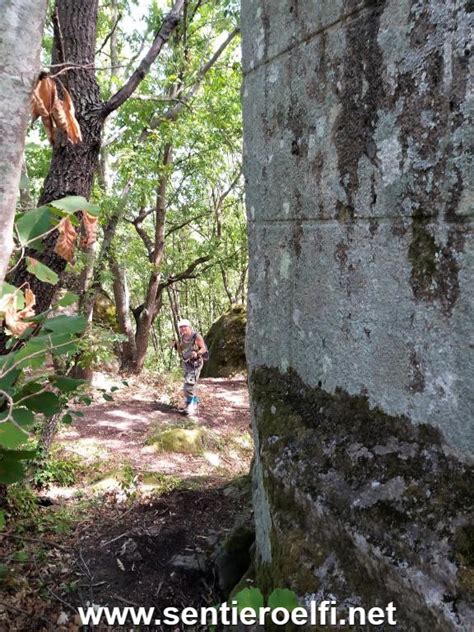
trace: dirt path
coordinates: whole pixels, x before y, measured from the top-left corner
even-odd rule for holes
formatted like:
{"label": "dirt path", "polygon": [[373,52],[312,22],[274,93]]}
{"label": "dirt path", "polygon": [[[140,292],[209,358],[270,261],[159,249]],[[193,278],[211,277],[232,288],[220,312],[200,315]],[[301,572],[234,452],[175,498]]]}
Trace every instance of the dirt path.
{"label": "dirt path", "polygon": [[[84,416],[61,433],[55,458],[70,459],[77,469],[75,485],[53,484],[42,494],[49,500],[41,511],[50,518],[51,529],[36,525],[40,532],[29,531],[28,535],[48,543],[46,557],[54,562],[39,567],[34,543],[21,542],[14,534],[0,538],[0,553],[13,543],[23,550],[27,547],[31,562],[22,565],[23,576],[0,602],[0,629],[8,620],[7,630],[80,630],[74,608],[91,604],[114,606],[134,605],[161,608],[168,606],[211,605],[223,597],[213,562],[220,545],[237,520],[250,523],[248,471],[252,454],[247,387],[244,379],[203,379],[200,388],[200,409],[197,421],[190,421],[178,413],[179,384],[170,385],[151,379],[141,378],[114,392],[114,401],[103,401],[101,392],[97,390],[92,405],[83,409]],[[164,451],[150,440],[162,430],[171,428],[197,429],[202,437],[202,447],[197,454]],[[65,511],[74,515],[70,530],[63,535],[56,533],[55,519]],[[111,387],[124,385],[102,375],[96,385],[110,393]]]}
{"label": "dirt path", "polygon": [[[212,464],[206,454],[198,456],[167,453],[159,454],[153,446],[147,445],[147,440],[152,430],[175,425],[186,425],[186,420],[170,402],[178,402],[179,395],[173,391],[169,394],[159,395],[153,384],[140,383],[137,379],[129,388],[124,388],[115,395],[113,402],[96,403],[83,410],[85,416],[77,421],[70,431],[62,434],[60,442],[68,451],[79,455],[90,462],[99,457],[114,467],[126,463],[143,472],[158,472],[183,477],[209,475]],[[225,441],[249,432],[249,415],[248,392],[244,379],[208,379],[201,380],[199,394],[201,402],[197,419],[199,425],[209,430],[213,437]],[[241,469],[238,462],[221,455],[228,467],[229,473],[234,469],[237,474]]]}

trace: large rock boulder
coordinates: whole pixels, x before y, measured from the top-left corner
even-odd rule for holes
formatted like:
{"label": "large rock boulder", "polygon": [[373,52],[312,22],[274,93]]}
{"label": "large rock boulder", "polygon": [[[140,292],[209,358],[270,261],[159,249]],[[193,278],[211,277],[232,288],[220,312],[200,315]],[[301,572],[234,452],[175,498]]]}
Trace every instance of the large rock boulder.
{"label": "large rock boulder", "polygon": [[246,309],[240,305],[236,305],[213,323],[205,339],[209,349],[210,358],[203,368],[202,377],[228,377],[246,371],[245,341],[246,319]]}

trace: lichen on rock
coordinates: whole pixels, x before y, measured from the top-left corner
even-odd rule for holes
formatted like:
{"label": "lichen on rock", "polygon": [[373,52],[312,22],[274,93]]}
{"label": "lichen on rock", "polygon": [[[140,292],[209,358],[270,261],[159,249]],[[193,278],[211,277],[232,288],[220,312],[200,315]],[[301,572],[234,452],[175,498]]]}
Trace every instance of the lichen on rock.
{"label": "lichen on rock", "polygon": [[[268,591],[274,587],[286,586],[301,594],[334,595],[340,605],[383,605],[395,600],[399,609],[399,621],[404,623],[404,629],[422,630],[423,621],[435,630],[453,630],[469,611],[472,594],[472,509],[474,505],[474,468],[456,457],[446,446],[439,431],[427,424],[415,426],[406,418],[397,418],[370,407],[365,396],[352,396],[339,389],[332,395],[317,387],[308,387],[294,371],[285,372],[262,367],[252,371],[251,384],[262,466],[264,491],[271,508],[271,561],[256,566],[258,581]],[[434,595],[432,603],[427,602],[427,595]]]}

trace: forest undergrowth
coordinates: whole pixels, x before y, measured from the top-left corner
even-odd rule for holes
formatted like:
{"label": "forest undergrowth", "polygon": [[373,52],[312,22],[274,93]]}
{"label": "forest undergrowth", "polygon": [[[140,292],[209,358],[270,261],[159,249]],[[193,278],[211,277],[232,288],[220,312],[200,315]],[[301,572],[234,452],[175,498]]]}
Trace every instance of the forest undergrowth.
{"label": "forest undergrowth", "polygon": [[[123,382],[115,376],[99,372],[94,378],[90,403],[72,425],[62,428],[49,458],[25,481],[8,488],[7,526],[0,534],[0,628],[7,630],[80,630],[77,606],[153,606],[157,608],[213,605],[222,598],[212,561],[219,546],[239,518],[244,520],[250,515],[248,474],[253,450],[249,426],[248,392],[245,378],[202,380],[199,418],[191,420],[179,414],[180,382],[149,374]],[[104,390],[114,394],[104,399]]]}

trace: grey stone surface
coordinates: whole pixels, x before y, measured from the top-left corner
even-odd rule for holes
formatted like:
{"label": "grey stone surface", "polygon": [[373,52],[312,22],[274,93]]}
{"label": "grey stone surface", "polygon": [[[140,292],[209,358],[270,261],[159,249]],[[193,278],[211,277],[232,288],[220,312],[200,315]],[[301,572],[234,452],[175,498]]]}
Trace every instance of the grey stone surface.
{"label": "grey stone surface", "polygon": [[[350,0],[242,0],[244,151],[250,254],[247,350],[257,453],[254,471],[254,497],[261,581],[283,581],[303,594],[333,594],[347,604],[370,599],[348,565],[389,584],[374,595],[378,600],[394,594],[408,604],[403,629],[461,630],[473,613],[467,604],[474,590],[473,560],[462,543],[467,528],[470,468],[474,445],[474,282],[472,170],[470,161],[472,90],[469,85],[472,9],[468,1]],[[429,525],[422,535],[401,519],[415,490],[419,495],[415,523]],[[323,421],[334,428],[334,451],[318,437]],[[294,550],[293,565],[283,577],[281,555]],[[294,412],[303,391],[313,400],[303,412]],[[452,478],[454,503],[449,503],[443,477]],[[394,516],[391,523],[377,513],[382,506]],[[347,542],[345,558],[335,540]],[[319,410],[327,397],[329,413]],[[408,560],[402,547],[414,548]],[[439,511],[438,527],[431,519]]]}
{"label": "grey stone surface", "polygon": [[468,110],[471,103],[467,86],[470,15],[465,2],[250,2],[243,2],[243,47],[246,71],[243,92],[248,217],[250,228],[251,272],[249,358],[251,365],[294,366],[312,385],[321,381],[329,391],[340,385],[352,393],[367,392],[370,402],[392,414],[407,414],[416,422],[429,422],[439,426],[451,444],[469,452],[474,445],[473,402],[474,382],[472,196],[469,191]]}

